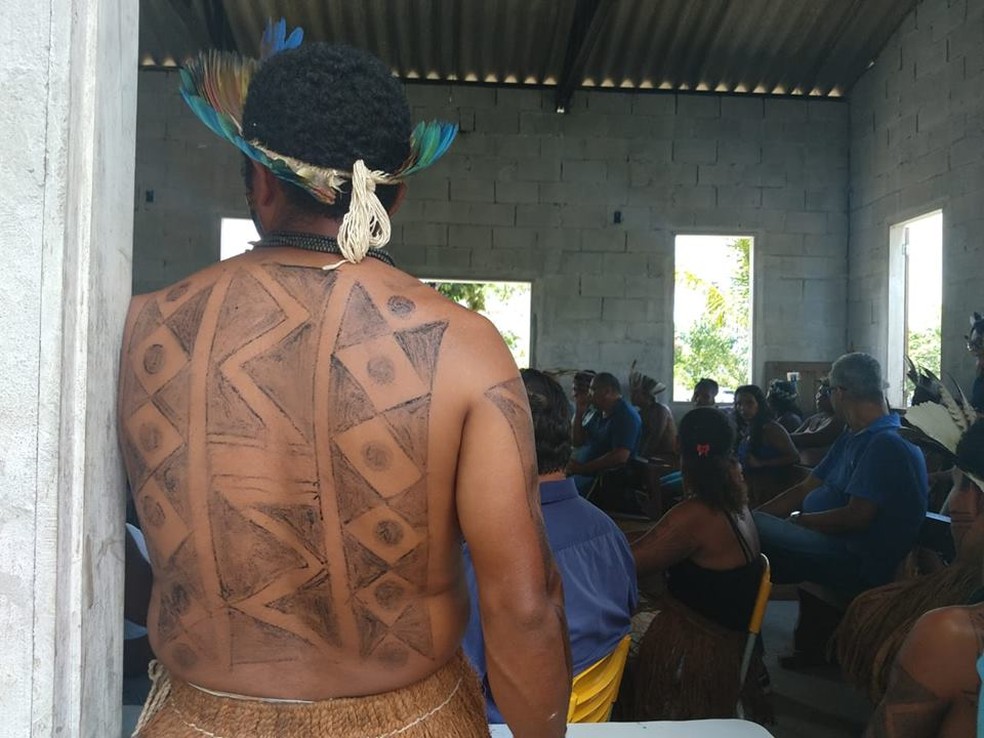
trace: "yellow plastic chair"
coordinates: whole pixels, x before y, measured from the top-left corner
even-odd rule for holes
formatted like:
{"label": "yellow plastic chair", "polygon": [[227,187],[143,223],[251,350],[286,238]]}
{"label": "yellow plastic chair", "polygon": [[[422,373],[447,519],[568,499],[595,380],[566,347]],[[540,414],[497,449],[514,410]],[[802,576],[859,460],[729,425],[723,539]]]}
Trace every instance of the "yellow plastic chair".
{"label": "yellow plastic chair", "polygon": [[628,634],[620,642],[613,651],[575,676],[573,680],[567,719],[568,723],[588,723],[607,722],[618,693],[628,654],[631,638]]}
{"label": "yellow plastic chair", "polygon": [[[760,633],[772,587],[770,563],[765,554],[760,554],[762,562],[762,574],[754,608],[749,622],[747,639],[739,673],[739,695],[743,687],[750,667],[756,643]],[[739,718],[744,718],[744,708],[739,697],[736,709],[736,713]]]}

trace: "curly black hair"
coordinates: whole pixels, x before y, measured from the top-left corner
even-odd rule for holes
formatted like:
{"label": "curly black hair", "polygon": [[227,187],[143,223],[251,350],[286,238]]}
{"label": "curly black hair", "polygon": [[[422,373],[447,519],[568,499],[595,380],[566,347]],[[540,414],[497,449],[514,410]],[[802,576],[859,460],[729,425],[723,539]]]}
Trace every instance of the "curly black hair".
{"label": "curly black hair", "polygon": [[[394,172],[408,157],[411,126],[410,111],[402,85],[379,59],[364,51],[343,45],[313,43],[279,53],[262,64],[251,80],[243,113],[243,135],[248,140],[256,140],[269,149],[313,165],[351,171],[355,161],[362,159],[370,170]],[[351,197],[348,183],[332,205],[320,203],[299,187],[283,182],[290,203],[301,212],[339,220],[347,212]],[[398,186],[377,186],[377,194],[385,209],[391,207],[397,196]],[[252,168],[246,159],[243,171],[247,189],[251,190]]]}
{"label": "curly black hair", "polygon": [[700,407],[689,411],[681,420],[678,430],[678,439],[684,488],[703,502],[713,507],[737,513],[747,504],[747,491],[736,469],[737,461],[733,453],[735,431],[729,419],[720,410],[710,407]]}
{"label": "curly black hair", "polygon": [[534,369],[522,369],[520,373],[525,386],[532,414],[538,471],[541,475],[564,469],[570,458],[571,450],[571,439],[570,435],[571,411],[565,392],[559,383],[547,374]]}

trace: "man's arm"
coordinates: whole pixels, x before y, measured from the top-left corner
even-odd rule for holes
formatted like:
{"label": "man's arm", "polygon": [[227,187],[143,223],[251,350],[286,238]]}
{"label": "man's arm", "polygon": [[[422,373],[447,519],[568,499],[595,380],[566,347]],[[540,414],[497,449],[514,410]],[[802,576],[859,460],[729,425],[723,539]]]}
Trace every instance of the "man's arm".
{"label": "man's arm", "polygon": [[468,542],[477,581],[489,683],[498,708],[516,738],[564,736],[572,676],[561,580],[553,561],[543,526],[537,483],[533,430],[525,389],[500,338],[489,334],[483,349],[483,375],[500,375],[482,390],[469,409],[464,426],[457,475],[457,505],[460,524]]}
{"label": "man's arm", "polygon": [[905,640],[893,667],[888,689],[873,715],[864,738],[928,738],[937,736],[952,704],[964,695],[970,695],[979,685],[974,665],[981,648],[980,618],[973,615],[979,608],[949,607],[932,611],[921,617]]}
{"label": "man's arm", "polygon": [[839,533],[861,531],[867,529],[874,519],[878,511],[878,506],[870,500],[852,495],[847,505],[842,507],[826,511],[814,513],[803,513],[795,518],[795,523],[801,526],[824,533]]}
{"label": "man's arm", "polygon": [[583,445],[587,439],[587,434],[583,426],[583,419],[588,407],[586,399],[579,395],[576,399],[576,404],[574,416],[572,420],[572,445],[575,447]]}
{"label": "man's arm", "polygon": [[631,455],[629,449],[625,448],[616,448],[611,451],[601,456],[586,462],[580,463],[572,460],[568,465],[568,472],[575,474],[595,474],[601,471],[620,466],[626,463],[629,459]]}
{"label": "man's arm", "polygon": [[749,468],[760,468],[788,466],[799,462],[799,454],[788,433],[782,426],[775,422],[770,422],[763,429],[763,439],[766,444],[773,447],[779,452],[778,456],[768,459],[760,459],[750,454],[748,464]]}
{"label": "man's arm", "polygon": [[801,482],[783,492],[768,502],[758,507],[757,511],[783,518],[787,517],[793,512],[800,509],[807,495],[822,484],[821,480],[811,474]]}

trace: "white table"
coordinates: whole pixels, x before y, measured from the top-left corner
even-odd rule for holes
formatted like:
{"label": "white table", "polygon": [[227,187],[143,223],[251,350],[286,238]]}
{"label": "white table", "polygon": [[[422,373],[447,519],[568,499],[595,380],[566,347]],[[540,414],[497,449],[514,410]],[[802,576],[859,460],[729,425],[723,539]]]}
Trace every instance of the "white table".
{"label": "white table", "polygon": [[[753,722],[734,719],[717,719],[713,720],[672,721],[656,721],[640,723],[620,723],[616,722],[591,724],[587,723],[569,725],[567,735],[571,738],[582,738],[598,736],[605,738],[772,738],[771,733],[763,727]],[[511,732],[506,725],[490,725],[492,738],[511,738]]]}

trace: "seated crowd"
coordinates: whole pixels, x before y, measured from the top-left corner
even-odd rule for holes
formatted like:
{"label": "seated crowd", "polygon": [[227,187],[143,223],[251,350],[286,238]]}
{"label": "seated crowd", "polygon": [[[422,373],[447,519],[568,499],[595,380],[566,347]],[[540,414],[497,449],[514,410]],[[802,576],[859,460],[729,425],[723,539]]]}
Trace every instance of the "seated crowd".
{"label": "seated crowd", "polygon": [[[915,546],[927,512],[928,474],[923,452],[903,434],[900,417],[886,406],[880,366],[870,355],[855,353],[840,357],[816,390],[816,413],[802,420],[794,384],[775,380],[766,393],[753,384],[736,388],[733,408],[717,407],[718,383],[706,377],[695,384],[691,408],[676,425],[670,408],[658,400],[666,385],[631,369],[628,400],[616,375],[582,370],[574,374],[571,399],[553,376],[528,368],[521,372],[533,418],[540,503],[549,545],[562,579],[574,675],[608,657],[631,632],[641,592],[653,618],[636,623],[638,641],[625,672],[616,708],[620,720],[651,720],[745,716],[763,723],[772,719],[760,638],[748,668],[739,670],[763,573],[777,584],[811,582],[837,592],[851,605],[833,644],[849,680],[865,689],[879,706],[872,719],[871,735],[883,735],[892,721],[915,710],[924,725],[958,731],[974,717],[970,695],[980,684],[974,662],[984,635],[981,580],[984,545],[984,425],[969,408],[961,446],[950,453],[952,490],[948,498],[957,553],[953,566],[922,578],[894,581]],[[612,488],[638,485],[633,462],[675,470],[658,480],[679,499],[647,529],[626,535],[607,513]],[[479,613],[477,583],[465,545],[465,571],[472,607],[462,649],[481,680],[490,723],[503,722],[487,674],[488,660]],[[127,566],[145,564],[129,550]]]}

